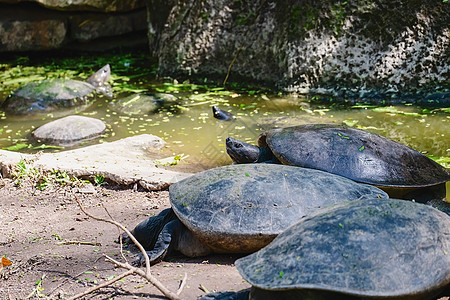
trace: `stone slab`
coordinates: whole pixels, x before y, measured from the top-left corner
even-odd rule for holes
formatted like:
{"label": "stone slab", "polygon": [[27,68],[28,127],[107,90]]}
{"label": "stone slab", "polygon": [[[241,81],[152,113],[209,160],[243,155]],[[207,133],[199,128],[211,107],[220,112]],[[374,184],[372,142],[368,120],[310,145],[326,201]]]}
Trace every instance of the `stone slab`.
{"label": "stone slab", "polygon": [[83,177],[99,175],[103,175],[106,180],[122,185],[127,185],[138,184],[147,190],[160,190],[166,188],[171,184],[192,175],[193,174],[179,172],[166,167],[159,166],[154,162],[162,158],[155,158],[155,153],[164,146],[165,142],[157,136],[147,134],[143,134],[112,142],[90,146],[83,148],[56,153],[30,154],[25,154],[2,150],[0,150],[0,165],[3,176],[7,177],[11,176],[11,171],[14,167],[22,158],[31,162],[32,166],[39,169],[44,172],[54,170],[64,171],[73,176],[78,177]]}

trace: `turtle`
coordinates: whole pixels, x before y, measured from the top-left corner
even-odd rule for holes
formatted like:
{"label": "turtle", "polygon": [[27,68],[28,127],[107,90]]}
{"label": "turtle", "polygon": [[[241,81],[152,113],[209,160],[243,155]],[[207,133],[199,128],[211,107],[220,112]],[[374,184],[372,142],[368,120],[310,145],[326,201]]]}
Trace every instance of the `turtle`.
{"label": "turtle", "polygon": [[260,135],[258,139],[259,147],[228,137],[226,141],[226,150],[234,163],[244,163],[269,162],[318,169],[339,175],[359,182],[377,186],[390,193],[391,197],[402,196],[411,198],[416,194],[406,195],[411,191],[427,187],[431,190],[436,189],[436,194],[442,194],[445,182],[450,180],[450,174],[447,169],[419,152],[407,146],[370,132],[341,125],[325,124],[309,124],[270,130]]}
{"label": "turtle", "polygon": [[378,199],[374,198],[349,202],[318,210],[287,229],[263,249],[235,261],[235,266],[243,278],[252,285],[250,299],[391,299],[430,299],[438,295],[450,282],[450,217],[434,208],[416,202],[396,199]]}
{"label": "turtle", "polygon": [[224,121],[229,121],[235,119],[235,116],[229,112],[223,110],[216,106],[212,106],[213,115],[216,119]]}
{"label": "turtle", "polygon": [[59,146],[72,146],[99,136],[106,131],[106,124],[101,120],[89,117],[76,115],[72,115],[49,122],[37,128],[32,134],[33,138],[39,141]]}
{"label": "turtle", "polygon": [[113,108],[123,113],[129,115],[142,115],[150,113],[154,113],[160,110],[169,110],[172,112],[179,112],[180,108],[179,100],[173,95],[165,93],[138,93],[119,99],[116,101],[112,102]]}
{"label": "turtle", "polygon": [[[341,202],[374,197],[387,198],[387,194],[375,187],[358,183],[340,176],[317,170],[272,164],[243,164],[218,167],[201,172],[173,184],[169,188],[169,192],[171,207],[154,216],[142,221],[131,232],[147,251],[152,264],[158,262],[168,253],[175,250],[189,257],[204,256],[210,253],[251,253],[265,246],[276,236],[304,216],[309,214],[320,208]],[[130,243],[129,237],[125,233],[124,238],[125,242]],[[144,262],[141,255],[138,264]]]}
{"label": "turtle", "polygon": [[98,92],[108,97],[112,97],[112,90],[108,82],[111,73],[109,64],[107,64],[89,77],[86,81],[82,81],[67,79],[51,79],[26,83],[10,94],[6,100],[2,104],[3,111],[13,114],[22,115],[40,112],[48,112],[63,108],[69,108],[86,104],[88,100],[93,99],[94,92]]}

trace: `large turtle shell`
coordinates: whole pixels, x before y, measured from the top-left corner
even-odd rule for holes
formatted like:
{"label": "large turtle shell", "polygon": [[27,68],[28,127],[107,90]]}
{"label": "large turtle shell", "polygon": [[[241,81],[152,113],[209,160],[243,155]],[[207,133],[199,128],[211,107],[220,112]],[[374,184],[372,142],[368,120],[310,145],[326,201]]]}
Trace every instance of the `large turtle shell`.
{"label": "large turtle shell", "polygon": [[101,120],[89,117],[76,115],[71,115],[45,124],[36,129],[32,134],[33,137],[39,141],[61,146],[71,146],[96,137],[102,134],[106,129],[105,123]]}
{"label": "large turtle shell", "polygon": [[252,299],[258,299],[258,295],[267,295],[268,291],[275,292],[271,296],[280,299],[287,295],[293,299],[299,299],[300,295],[308,295],[317,299],[324,294],[328,297],[344,294],[366,298],[427,299],[438,294],[450,281],[450,220],[449,216],[431,207],[410,201],[389,199],[371,199],[341,204],[321,210],[305,218],[282,233],[266,247],[257,252],[237,260],[235,264],[241,275],[254,287]]}
{"label": "large turtle shell", "polygon": [[42,81],[30,82],[20,87],[9,96],[2,105],[4,110],[15,114],[26,114],[35,112],[52,111],[58,109],[71,107],[86,104],[87,100],[91,99],[96,88],[92,85],[86,82],[74,80],[51,79]]}
{"label": "large turtle shell", "polygon": [[381,136],[362,130],[341,126],[322,124],[312,124],[271,130],[260,136],[258,142],[261,147],[269,147],[277,158],[284,164],[317,169],[340,175],[359,182],[388,187],[423,187],[436,185],[450,180],[450,173],[442,166],[411,148]]}
{"label": "large turtle shell", "polygon": [[320,208],[337,203],[365,198],[380,197],[387,198],[387,194],[375,187],[358,183],[342,177],[321,171],[276,164],[241,164],[226,166],[208,170],[194,175],[170,186],[170,200],[174,211],[183,224],[198,237],[201,241],[212,248],[217,252],[225,252],[246,253],[255,251],[266,245],[277,235],[306,215],[311,213]]}
{"label": "large turtle shell", "polygon": [[166,109],[172,111],[177,111],[178,99],[174,96],[170,94],[162,93],[141,93],[139,94],[135,94],[122,98],[121,98],[114,102],[111,102],[114,109],[128,115],[144,115],[150,113],[156,112],[161,109]]}

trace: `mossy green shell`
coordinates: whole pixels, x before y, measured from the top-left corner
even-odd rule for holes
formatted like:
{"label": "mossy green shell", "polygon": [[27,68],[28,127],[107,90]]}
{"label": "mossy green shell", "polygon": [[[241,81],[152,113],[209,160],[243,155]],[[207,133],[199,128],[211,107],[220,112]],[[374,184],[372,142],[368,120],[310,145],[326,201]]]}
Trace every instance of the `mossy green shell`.
{"label": "mossy green shell", "polygon": [[74,80],[51,79],[42,81],[30,82],[20,87],[9,96],[2,105],[3,109],[8,112],[16,114],[27,114],[37,112],[47,112],[59,109],[69,108],[86,104],[88,100],[93,98],[95,89],[94,86],[86,82]]}

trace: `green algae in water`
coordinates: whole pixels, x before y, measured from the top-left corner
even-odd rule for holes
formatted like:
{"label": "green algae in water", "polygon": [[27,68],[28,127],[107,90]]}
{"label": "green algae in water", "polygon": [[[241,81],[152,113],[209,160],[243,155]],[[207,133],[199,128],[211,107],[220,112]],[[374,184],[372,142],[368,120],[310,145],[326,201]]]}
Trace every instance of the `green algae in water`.
{"label": "green algae in water", "polygon": [[[355,109],[348,108],[339,109],[332,105],[313,103],[304,98],[280,94],[266,90],[259,91],[252,87],[244,88],[229,84],[237,89],[231,89],[203,84],[193,84],[169,79],[155,79],[155,70],[150,61],[144,54],[129,54],[120,56],[106,55],[93,59],[88,57],[48,60],[34,64],[32,59],[0,64],[0,80],[7,83],[0,87],[0,98],[4,99],[23,82],[49,78],[68,78],[84,80],[99,67],[107,63],[111,64],[112,74],[111,83],[115,93],[115,99],[98,98],[88,109],[73,112],[103,120],[107,125],[107,132],[101,142],[113,141],[125,137],[144,133],[157,135],[166,141],[165,156],[174,156],[184,153],[186,158],[178,162],[177,167],[187,164],[198,164],[205,168],[232,163],[225,151],[225,139],[229,136],[255,144],[260,133],[276,127],[284,127],[312,123],[327,123],[344,124],[371,131],[412,147],[448,167],[450,154],[450,123],[449,108],[423,110],[413,106],[401,106],[381,107],[354,105]],[[32,118],[23,118],[0,115],[0,147],[19,147],[15,151],[28,152],[37,152],[36,147],[42,147],[47,151],[57,151],[61,149],[50,149],[29,139],[31,132],[41,125],[60,117],[55,113]],[[128,116],[114,109],[112,104],[120,98],[134,94],[140,92],[160,92],[172,94],[180,100],[180,110],[175,113],[164,109],[153,114],[145,113],[134,116]],[[224,107],[237,117],[229,123],[213,119],[211,105]],[[82,146],[98,143],[99,139],[84,143]]]}

